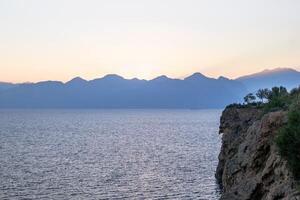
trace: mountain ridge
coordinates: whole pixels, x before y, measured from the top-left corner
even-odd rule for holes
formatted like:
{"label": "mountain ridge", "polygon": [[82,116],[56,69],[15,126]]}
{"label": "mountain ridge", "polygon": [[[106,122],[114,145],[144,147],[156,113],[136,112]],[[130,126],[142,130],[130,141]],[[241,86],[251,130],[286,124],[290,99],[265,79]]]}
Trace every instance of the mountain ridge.
{"label": "mountain ridge", "polygon": [[[209,77],[200,72],[196,72],[186,77],[181,79],[179,78],[171,78],[166,75],[160,75],[148,80],[135,77],[133,78],[124,78],[123,76],[116,74],[107,74],[101,77],[92,79],[90,80],[85,79],[79,76],[77,76],[73,78],[68,81],[62,82],[64,81],[59,81],[60,82],[67,83],[76,80],[86,81],[87,82],[101,79],[112,78],[116,78],[128,80],[137,80],[150,81],[154,80],[158,78],[166,78],[176,80],[181,80],[188,79],[194,77],[201,77],[211,79],[220,79],[237,80],[241,80],[257,76],[262,76],[271,74],[276,73],[288,72],[295,73],[299,73],[300,75],[300,71],[297,70],[292,68],[284,67],[277,67],[279,68],[267,69],[257,72],[245,75],[242,75],[236,78],[229,78],[225,76],[221,75],[217,78]],[[42,81],[34,82],[14,83],[10,82],[0,81],[0,85],[3,84],[14,84],[12,85],[29,84],[27,83],[33,84],[41,82],[52,81],[56,81],[58,80],[44,80]]]}
{"label": "mountain ridge", "polygon": [[[137,79],[138,78],[127,79],[119,75],[113,74],[109,74],[102,77],[91,80],[86,80],[80,77],[76,77],[64,83],[60,81],[43,81],[35,83],[25,84],[12,84],[4,85],[2,90],[0,85],[0,108],[222,108],[228,104],[241,102],[244,95],[250,91],[254,91],[260,88],[283,85],[289,87],[296,87],[300,82],[300,72],[290,69],[281,69],[279,70],[270,70],[249,75],[245,78],[230,79],[223,76],[216,78],[210,78],[198,72],[191,75],[183,79],[170,78],[165,75],[159,76],[151,80]],[[277,83],[273,85],[269,82],[257,81],[257,79],[263,80],[265,76],[268,78],[270,74],[279,77]],[[293,79],[284,77],[288,74],[292,73]]]}
{"label": "mountain ridge", "polygon": [[[242,84],[228,79],[220,80],[206,77],[198,72],[182,80],[170,78],[166,76],[160,76],[152,80],[126,79],[118,75],[111,74],[100,78],[87,81],[81,78],[76,77],[65,83],[58,81],[44,81],[32,84],[21,85],[13,90],[8,90],[0,92],[0,108],[220,108],[237,99],[241,99],[240,93],[244,90]],[[222,98],[216,98],[217,95]]]}
{"label": "mountain ridge", "polygon": [[262,88],[270,88],[274,86],[279,86],[281,85],[285,87],[290,90],[294,87],[298,86],[300,83],[300,72],[294,69],[290,68],[274,68],[276,69],[267,70],[244,76],[242,76],[236,79],[235,80],[240,82],[244,84],[247,88],[249,92],[254,92],[259,89]]}

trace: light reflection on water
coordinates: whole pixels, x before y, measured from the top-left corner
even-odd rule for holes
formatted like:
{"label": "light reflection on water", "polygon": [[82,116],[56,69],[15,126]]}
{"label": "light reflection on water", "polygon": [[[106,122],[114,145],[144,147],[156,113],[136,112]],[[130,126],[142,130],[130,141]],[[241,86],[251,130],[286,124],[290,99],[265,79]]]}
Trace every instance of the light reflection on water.
{"label": "light reflection on water", "polygon": [[218,188],[214,176],[220,145],[220,140],[218,133],[220,110],[0,110],[0,199],[19,199],[23,198],[36,199],[189,199],[219,199]]}

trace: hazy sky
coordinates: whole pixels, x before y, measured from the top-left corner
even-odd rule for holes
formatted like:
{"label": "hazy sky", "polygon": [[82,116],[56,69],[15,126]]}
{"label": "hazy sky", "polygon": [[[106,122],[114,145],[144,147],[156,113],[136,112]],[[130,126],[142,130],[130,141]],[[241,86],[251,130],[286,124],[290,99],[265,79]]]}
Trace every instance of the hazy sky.
{"label": "hazy sky", "polygon": [[243,74],[259,71],[266,68],[289,67],[300,69],[300,0],[206,0],[80,0],[0,0],[0,80],[16,82],[46,80],[50,79],[66,81],[75,76],[91,79],[110,73],[117,73],[127,78],[136,77],[150,79],[158,75],[165,74],[171,77],[183,77],[197,71],[213,77],[221,75],[233,78]]}

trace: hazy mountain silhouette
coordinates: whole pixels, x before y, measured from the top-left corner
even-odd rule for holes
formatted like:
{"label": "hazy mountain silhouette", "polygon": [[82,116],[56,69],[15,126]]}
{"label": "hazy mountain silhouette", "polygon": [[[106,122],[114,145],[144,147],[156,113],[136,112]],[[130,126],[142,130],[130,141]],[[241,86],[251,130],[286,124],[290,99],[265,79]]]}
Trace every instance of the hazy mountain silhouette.
{"label": "hazy mountain silhouette", "polygon": [[9,83],[5,82],[0,82],[0,92],[4,90],[10,89],[16,86],[16,84]]}
{"label": "hazy mountain silhouette", "polygon": [[223,78],[216,79],[207,77],[199,73],[196,73],[182,80],[178,79],[172,79],[165,76],[158,77],[149,81],[137,79],[126,79],[117,75],[107,75],[102,78],[87,81],[79,77],[73,79],[66,83],[55,81],[46,81],[33,84],[22,84],[16,87],[0,92],[0,107],[5,108],[220,108],[232,102],[238,101],[245,90],[244,86],[239,82]]}
{"label": "hazy mountain silhouette", "polygon": [[243,96],[248,92],[263,88],[283,85],[290,89],[299,85],[300,81],[300,72],[292,69],[283,68],[279,68],[274,70],[266,70],[262,72],[246,76],[241,77],[235,80],[231,80],[222,76],[217,79],[207,77],[200,73],[195,73],[184,79],[173,79],[163,75],[148,81],[135,78],[133,79],[125,79],[120,76],[112,74],[96,79],[88,81],[81,78],[77,77],[65,83],[57,81],[46,81],[35,83],[18,84],[0,83],[0,108],[192,108],[222,108],[228,104],[241,101]]}
{"label": "hazy mountain silhouette", "polygon": [[261,72],[241,77],[236,79],[238,81],[242,82],[250,92],[256,91],[257,89],[262,88],[271,88],[274,86],[283,86],[289,89],[291,89],[299,85],[300,83],[300,72],[297,71],[293,69],[287,68],[275,68],[277,69],[269,70],[265,70]]}

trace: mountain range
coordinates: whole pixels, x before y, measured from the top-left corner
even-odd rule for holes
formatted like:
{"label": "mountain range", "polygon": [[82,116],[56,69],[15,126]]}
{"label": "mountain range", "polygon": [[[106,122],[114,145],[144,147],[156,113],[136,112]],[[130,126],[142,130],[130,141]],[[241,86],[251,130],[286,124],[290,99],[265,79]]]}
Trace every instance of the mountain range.
{"label": "mountain range", "polygon": [[271,88],[274,86],[283,86],[290,90],[291,89],[300,85],[300,72],[290,68],[275,68],[277,69],[269,70],[264,70],[264,71],[249,75],[240,77],[236,79],[237,81],[241,82],[246,86],[248,90],[252,92],[258,90],[256,89],[265,88]]}
{"label": "mountain range", "polygon": [[173,79],[166,76],[160,76],[151,80],[131,79],[126,79],[120,76],[112,74],[96,79],[88,81],[81,78],[77,77],[65,83],[57,81],[46,81],[35,83],[14,84],[0,82],[0,108],[185,108],[192,109],[215,108],[222,108],[228,104],[242,101],[242,97],[249,92],[254,92],[259,88],[270,88],[274,86],[284,86],[290,89],[300,84],[300,72],[293,69],[285,68],[278,68],[273,70],[267,70],[257,73],[245,76],[232,80],[225,77],[220,77],[216,79],[207,77],[200,73],[196,73],[184,79]]}

